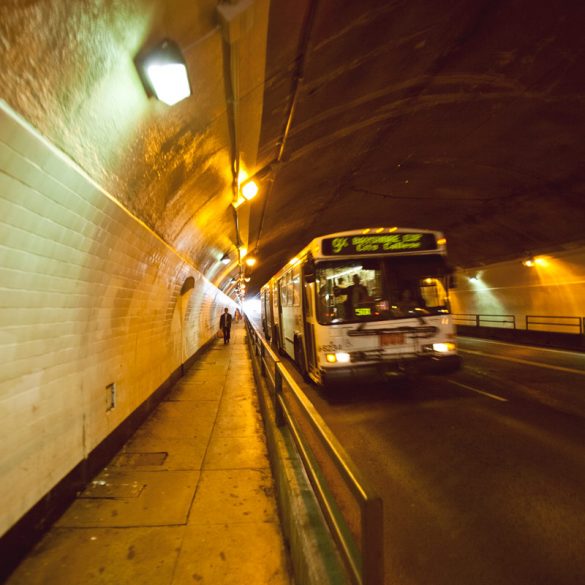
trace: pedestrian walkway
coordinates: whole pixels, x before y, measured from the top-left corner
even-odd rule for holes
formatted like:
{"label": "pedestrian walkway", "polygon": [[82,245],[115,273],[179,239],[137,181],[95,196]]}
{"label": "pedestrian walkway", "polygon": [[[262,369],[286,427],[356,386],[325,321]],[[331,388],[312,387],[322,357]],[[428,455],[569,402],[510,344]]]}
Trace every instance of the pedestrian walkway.
{"label": "pedestrian walkway", "polygon": [[198,583],[213,585],[287,585],[291,582],[273,491],[273,485],[243,324],[233,326],[230,345],[218,339],[170,393],[114,459],[77,499],[39,544],[9,578],[8,585],[90,585],[94,584],[179,585]]}

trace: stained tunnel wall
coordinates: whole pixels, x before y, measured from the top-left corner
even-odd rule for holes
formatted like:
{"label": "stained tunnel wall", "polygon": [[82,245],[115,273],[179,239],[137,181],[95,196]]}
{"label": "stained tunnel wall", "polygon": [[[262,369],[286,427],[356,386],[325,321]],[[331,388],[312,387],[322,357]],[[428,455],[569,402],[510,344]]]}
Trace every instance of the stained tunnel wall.
{"label": "stained tunnel wall", "polygon": [[[222,309],[234,303],[206,280],[199,272],[86,176],[79,168],[0,101],[0,350],[3,364],[0,373],[0,501],[10,504],[0,506],[0,535],[6,531],[138,407],[193,354],[213,337]],[[116,406],[108,410],[109,384],[115,384]]]}
{"label": "stained tunnel wall", "polygon": [[[513,315],[516,319],[516,326],[520,329],[526,328],[526,315],[548,317],[545,321],[552,323],[565,323],[565,325],[538,326],[534,325],[530,328],[578,334],[577,318],[585,319],[585,246],[575,246],[546,255],[537,257],[542,263],[531,267],[523,266],[521,258],[511,261],[498,263],[459,271],[457,275],[458,286],[452,293],[452,308],[454,313],[491,315]],[[573,317],[573,320],[554,319],[558,317]],[[473,275],[476,279],[470,280]]]}

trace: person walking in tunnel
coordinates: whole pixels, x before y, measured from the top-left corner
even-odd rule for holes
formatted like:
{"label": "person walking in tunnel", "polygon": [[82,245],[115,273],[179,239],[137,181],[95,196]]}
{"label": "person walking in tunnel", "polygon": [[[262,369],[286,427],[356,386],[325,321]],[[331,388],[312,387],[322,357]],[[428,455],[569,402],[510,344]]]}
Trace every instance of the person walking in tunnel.
{"label": "person walking in tunnel", "polygon": [[228,308],[226,307],[223,313],[220,318],[219,328],[223,331],[224,340],[224,344],[229,343],[230,339],[231,326],[232,322],[232,317],[230,313]]}

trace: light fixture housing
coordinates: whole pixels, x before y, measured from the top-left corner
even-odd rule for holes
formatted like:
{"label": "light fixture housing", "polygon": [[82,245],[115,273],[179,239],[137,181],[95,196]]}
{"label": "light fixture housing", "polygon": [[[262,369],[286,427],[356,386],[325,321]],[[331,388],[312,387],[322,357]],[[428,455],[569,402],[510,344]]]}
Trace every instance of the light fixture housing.
{"label": "light fixture housing", "polygon": [[251,267],[255,265],[257,261],[256,258],[250,256],[246,258],[245,262],[247,266]]}
{"label": "light fixture housing", "polygon": [[191,87],[186,64],[179,46],[173,41],[165,38],[160,44],[142,55],[137,60],[137,67],[148,94],[154,96],[168,105],[174,105],[191,95]]}

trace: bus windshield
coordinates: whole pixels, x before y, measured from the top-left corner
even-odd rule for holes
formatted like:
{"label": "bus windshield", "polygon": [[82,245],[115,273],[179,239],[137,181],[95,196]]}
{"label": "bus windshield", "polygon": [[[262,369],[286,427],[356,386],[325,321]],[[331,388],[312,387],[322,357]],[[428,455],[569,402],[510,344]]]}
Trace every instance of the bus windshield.
{"label": "bus windshield", "polygon": [[442,256],[438,255],[379,258],[358,258],[350,260],[322,261],[316,265],[316,282],[318,317],[320,324],[389,320],[440,314],[449,312],[446,279],[448,271]]}

